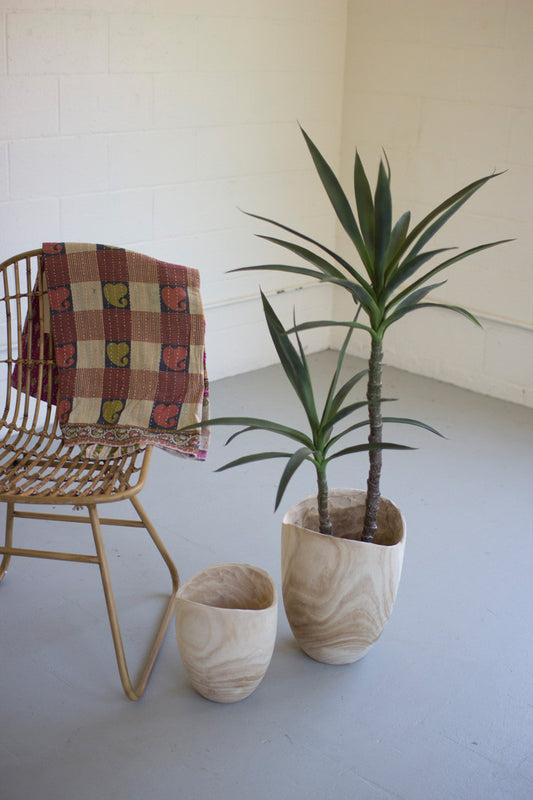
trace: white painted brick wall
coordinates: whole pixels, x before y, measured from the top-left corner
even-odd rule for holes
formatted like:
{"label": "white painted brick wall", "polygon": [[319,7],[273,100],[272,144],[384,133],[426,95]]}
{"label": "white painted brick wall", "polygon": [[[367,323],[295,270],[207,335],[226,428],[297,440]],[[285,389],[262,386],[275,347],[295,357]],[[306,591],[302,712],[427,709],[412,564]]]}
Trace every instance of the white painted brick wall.
{"label": "white painted brick wall", "polygon": [[66,135],[106,132],[135,131],[152,128],[153,95],[151,75],[97,75],[91,76],[77,75],[60,78],[60,118],[61,132]]}
{"label": "white painted brick wall", "polygon": [[[353,154],[356,144],[374,180],[382,146],[386,149],[392,167],[395,216],[410,208],[416,221],[449,195],[472,180],[496,170],[508,171],[481,190],[435,240],[436,246],[456,245],[462,248],[502,238],[516,237],[516,242],[480,254],[449,269],[448,282],[434,298],[468,307],[482,318],[482,332],[452,314],[421,311],[411,315],[388,332],[385,341],[386,360],[391,364],[520,403],[533,404],[533,158],[533,6],[529,0],[446,0],[421,0],[349,0],[344,105],[342,167],[347,187],[352,181]],[[366,354],[368,345],[363,336],[353,338],[353,352]],[[341,315],[351,311],[339,297],[335,310]],[[344,237],[339,233],[339,247],[344,248]]]}
{"label": "white painted brick wall", "polygon": [[69,232],[69,239],[74,241],[87,240],[93,242],[103,241],[123,245],[133,241],[150,241],[153,232],[152,219],[153,197],[150,189],[135,189],[82,195],[60,199],[62,228]]}
{"label": "white painted brick wall", "polygon": [[[200,269],[212,352],[208,367],[215,378],[275,360],[256,299],[260,281],[270,293],[293,287],[299,280],[276,275],[226,275],[230,268],[271,260],[272,247],[252,235],[265,229],[237,210],[241,208],[278,218],[334,241],[335,228],[315,180],[297,122],[320,134],[337,158],[340,152],[346,0],[92,0],[0,0],[0,260],[53,239],[115,243]],[[331,313],[331,292],[320,293],[314,287],[307,290],[318,311],[325,302]],[[310,335],[309,348],[323,349],[328,339]],[[286,306],[289,295],[279,295]]]}
{"label": "white painted brick wall", "polygon": [[0,203],[9,199],[8,184],[8,148],[7,144],[0,144]]}
{"label": "white painted brick wall", "polygon": [[[8,71],[9,75],[35,75],[81,73],[85,74],[106,72],[108,67],[108,42],[106,17],[87,13],[56,13],[50,9],[32,13],[24,11],[15,3],[10,7],[15,10],[7,13]],[[41,5],[44,10],[50,4],[45,2]]]}
{"label": "white painted brick wall", "polygon": [[[276,275],[227,275],[227,269],[281,257],[279,252],[252,235],[272,230],[240,213],[239,208],[270,216],[332,244],[335,233],[330,213],[297,126],[299,120],[335,165],[344,140],[343,162],[346,167],[357,142],[365,159],[376,165],[383,145],[391,159],[398,208],[411,207],[418,216],[465,182],[495,168],[510,171],[477,197],[449,234],[456,244],[515,235],[517,242],[456,269],[440,296],[471,305],[485,317],[485,333],[465,332],[454,317],[420,330],[411,319],[389,348],[390,362],[521,402],[533,402],[531,379],[520,373],[533,322],[532,265],[533,104],[531,91],[533,18],[529,0],[447,0],[188,0],[0,0],[0,259],[50,239],[105,241],[200,268],[207,307],[211,377],[228,375],[274,360],[257,301],[258,283],[272,292],[294,288],[298,280]],[[324,286],[287,292],[275,299],[288,312],[294,302],[308,317],[329,315],[333,294]],[[319,349],[339,340],[323,331],[309,335],[309,349]]]}
{"label": "white painted brick wall", "polygon": [[[58,91],[57,80],[52,77],[25,76],[21,77],[0,77],[0,99],[2,138],[9,140],[15,140],[27,137],[44,137],[57,135],[59,130],[58,117]],[[30,108],[32,113],[27,113]]]}
{"label": "white painted brick wall", "polygon": [[100,135],[93,136],[85,135],[77,137],[59,137],[21,140],[10,143],[9,147],[10,165],[10,194],[15,199],[69,195],[91,192],[100,192],[109,188],[107,161],[107,139]]}

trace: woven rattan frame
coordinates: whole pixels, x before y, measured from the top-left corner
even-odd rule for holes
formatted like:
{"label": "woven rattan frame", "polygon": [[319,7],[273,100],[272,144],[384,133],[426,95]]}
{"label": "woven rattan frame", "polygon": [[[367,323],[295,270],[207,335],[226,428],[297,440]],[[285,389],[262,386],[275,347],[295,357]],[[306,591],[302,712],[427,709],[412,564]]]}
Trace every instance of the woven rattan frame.
{"label": "woven rattan frame", "polygon": [[[0,548],[0,582],[4,577],[12,556],[21,556],[87,563],[99,566],[121,682],[128,698],[135,701],[143,695],[172,617],[179,580],[177,569],[137,497],[146,480],[151,453],[151,446],[142,452],[103,460],[87,458],[81,454],[78,448],[64,445],[60,435],[55,405],[47,398],[46,376],[51,387],[53,361],[47,357],[44,338],[47,299],[41,266],[42,250],[38,249],[20,254],[0,264],[0,317],[7,327],[5,343],[0,342],[0,379],[6,386],[5,410],[0,421],[0,501],[7,503],[5,545]],[[101,524],[145,528],[162,557],[170,573],[172,590],[149,653],[135,687],[130,680],[102,535]],[[50,520],[61,522],[84,522],[90,524],[97,552],[93,555],[18,548],[13,545],[14,519]],[[23,359],[22,337],[28,308],[38,308],[40,337],[38,353],[29,351]],[[133,504],[138,520],[99,518],[97,505],[127,499]],[[18,510],[17,506],[31,504],[36,506],[67,505],[87,509],[87,516]],[[28,320],[27,334],[30,340],[37,315]],[[15,364],[18,369],[15,383],[12,378]]]}

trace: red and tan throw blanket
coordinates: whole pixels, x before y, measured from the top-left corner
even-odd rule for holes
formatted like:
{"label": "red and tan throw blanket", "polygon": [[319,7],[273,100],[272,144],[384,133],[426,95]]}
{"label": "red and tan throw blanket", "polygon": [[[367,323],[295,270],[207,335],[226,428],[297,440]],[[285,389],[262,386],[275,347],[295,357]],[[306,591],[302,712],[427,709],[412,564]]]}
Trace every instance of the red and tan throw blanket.
{"label": "red and tan throw blanket", "polygon": [[[53,345],[50,333],[50,316],[48,304],[43,303],[43,317],[42,324],[39,315],[38,281],[36,281],[21,337],[20,362],[15,364],[12,374],[12,383],[15,388],[19,386],[30,395],[53,405],[57,405],[58,385],[58,371],[54,360]],[[42,358],[50,362],[49,366],[42,369],[42,374],[37,362]],[[41,340],[43,349],[41,354]]]}
{"label": "red and tan throw blanket", "polygon": [[59,417],[63,438],[68,444],[93,445],[93,454],[102,454],[107,447],[144,446],[151,444],[173,453],[202,460],[206,457],[209,433],[206,428],[182,434],[178,430],[208,417],[208,386],[205,364],[204,336],[205,324],[197,270],[170,264],[127,250],[97,244],[47,243],[42,246],[59,383]]}

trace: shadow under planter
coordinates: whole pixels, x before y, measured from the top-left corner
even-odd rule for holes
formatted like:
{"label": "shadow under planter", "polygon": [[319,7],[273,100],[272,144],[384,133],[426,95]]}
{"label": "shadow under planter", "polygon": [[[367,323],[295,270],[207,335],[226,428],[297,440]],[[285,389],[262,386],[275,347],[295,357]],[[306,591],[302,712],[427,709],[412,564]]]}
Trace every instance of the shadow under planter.
{"label": "shadow under planter", "polygon": [[366,492],[346,489],[334,489],[329,492],[330,512],[335,536],[319,534],[316,497],[305,498],[284,516],[282,528],[282,585],[285,610],[293,633],[301,649],[314,660],[330,664],[346,664],[355,662],[364,656],[380,636],[391,614],[401,575],[405,543],[405,522],[399,509],[388,499],[381,497],[378,518],[378,532],[375,542],[369,543],[346,537],[362,530]]}
{"label": "shadow under planter", "polygon": [[277,627],[277,592],[271,577],[262,569],[245,564],[230,563],[210,567],[198,573],[180,588],[176,602],[176,632],[179,651],[184,667],[195,690],[207,699],[224,703],[231,703],[245,698],[253,692],[264,677],[273,653]]}

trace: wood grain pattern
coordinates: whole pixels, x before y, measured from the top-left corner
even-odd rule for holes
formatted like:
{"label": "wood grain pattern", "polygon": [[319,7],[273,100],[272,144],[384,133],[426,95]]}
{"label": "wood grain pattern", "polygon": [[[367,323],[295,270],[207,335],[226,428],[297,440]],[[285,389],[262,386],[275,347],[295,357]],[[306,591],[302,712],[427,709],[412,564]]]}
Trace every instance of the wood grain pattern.
{"label": "wood grain pattern", "polygon": [[234,702],[249,696],[263,679],[273,653],[277,627],[277,593],[273,581],[264,570],[245,564],[224,564],[207,568],[193,577],[179,590],[176,605],[176,633],[181,659],[191,682],[198,693],[211,700],[224,703]]}
{"label": "wood grain pattern", "polygon": [[364,516],[365,493],[354,490],[330,490],[330,508],[335,536],[326,536],[317,532],[316,497],[305,498],[285,515],[282,528],[282,555],[283,601],[291,628],[300,647],[313,659],[330,664],[352,663],[365,655],[381,634],[390,616],[396,596],[401,573],[405,542],[405,523],[400,512],[392,502],[384,498],[380,502],[377,543],[368,543],[345,537],[360,534]]}

